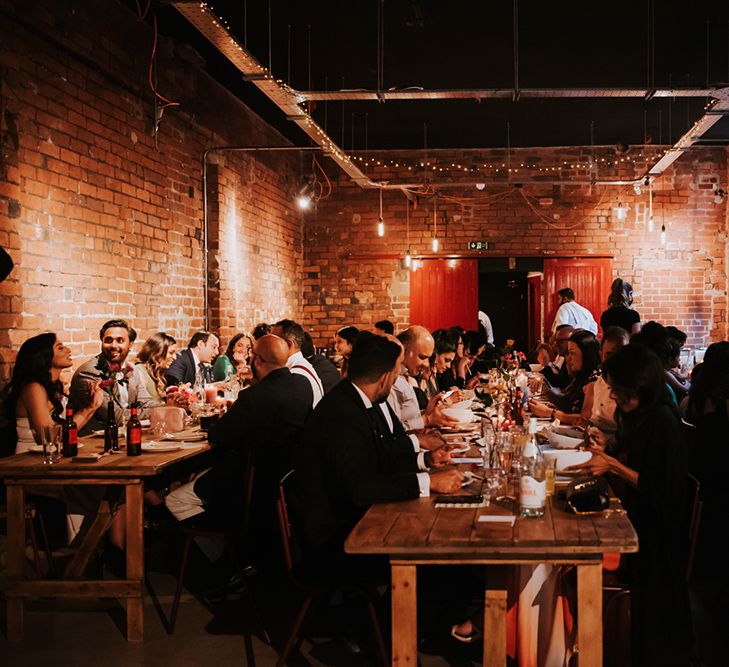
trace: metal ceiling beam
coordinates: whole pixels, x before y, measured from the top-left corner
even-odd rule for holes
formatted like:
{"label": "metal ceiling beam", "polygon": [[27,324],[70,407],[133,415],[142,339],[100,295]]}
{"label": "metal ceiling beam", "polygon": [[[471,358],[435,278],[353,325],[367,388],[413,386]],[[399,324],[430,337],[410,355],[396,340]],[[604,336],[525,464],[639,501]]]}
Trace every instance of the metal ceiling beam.
{"label": "metal ceiling beam", "polygon": [[[360,89],[345,89],[333,91],[293,91],[299,103],[310,101],[378,101],[419,100],[473,99],[477,101],[491,99],[513,100],[515,90],[511,88],[458,89],[427,89],[412,87],[397,90],[379,91]],[[657,89],[635,88],[533,88],[519,89],[518,94],[519,99],[529,98],[548,99],[568,98],[636,98],[648,100],[658,98],[707,98],[716,97],[717,92],[724,89],[716,88],[673,88]]]}
{"label": "metal ceiling beam", "polygon": [[348,155],[341,149],[313,119],[306,109],[302,107],[295,91],[272,75],[266,68],[261,65],[251,53],[232,36],[225,21],[216,17],[204,2],[173,2],[172,6],[194,26],[254,85],[282,110],[285,116],[300,127],[353,181],[364,187],[378,187],[350,159]]}

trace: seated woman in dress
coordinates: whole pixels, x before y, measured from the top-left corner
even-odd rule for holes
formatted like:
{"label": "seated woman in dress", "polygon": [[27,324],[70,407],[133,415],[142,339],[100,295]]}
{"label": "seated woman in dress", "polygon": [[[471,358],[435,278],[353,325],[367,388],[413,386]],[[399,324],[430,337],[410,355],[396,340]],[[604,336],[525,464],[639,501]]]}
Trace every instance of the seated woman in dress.
{"label": "seated woman in dress", "polygon": [[[4,407],[7,419],[15,422],[17,437],[15,453],[20,453],[41,444],[38,435],[45,426],[64,422],[64,406],[66,399],[60,379],[62,370],[72,367],[73,363],[70,349],[59,340],[54,333],[43,333],[27,340],[22,344],[17,356]],[[91,403],[86,407],[77,411],[73,416],[78,428],[83,427],[103,402],[103,395],[98,381],[93,384],[90,393]]]}
{"label": "seated woman in dress", "polygon": [[138,355],[134,371],[138,378],[138,404],[140,418],[148,418],[150,408],[167,405],[186,407],[184,396],[179,392],[172,393],[167,397],[164,374],[175,358],[177,353],[177,344],[174,338],[163,332],[157,332],[145,341]]}
{"label": "seated woman in dress", "polygon": [[336,333],[334,339],[334,344],[335,354],[342,358],[342,364],[340,370],[342,377],[347,377],[348,360],[353,346],[359,335],[359,329],[353,326],[346,326],[339,329]]}
{"label": "seated woman in dress", "polygon": [[557,419],[564,424],[579,424],[585,396],[585,386],[597,379],[597,371],[600,361],[600,345],[594,334],[585,330],[576,330],[569,338],[566,362],[569,375],[571,380],[564,391],[550,389],[548,395],[548,403],[535,400],[529,401],[533,416]]}
{"label": "seated woman in dress", "polygon": [[638,535],[640,546],[639,553],[628,555],[627,561],[631,595],[631,615],[632,665],[686,666],[691,662],[691,626],[685,568],[687,528],[687,452],[678,412],[668,396],[662,364],[655,354],[644,346],[630,344],[614,354],[604,365],[604,373],[617,407],[617,457],[609,456],[603,449],[603,443],[599,438],[592,441],[592,459],[583,465],[570,468],[573,472],[600,475],[611,473],[625,485],[624,505]]}
{"label": "seated woman in dress", "polygon": [[250,366],[250,360],[253,344],[251,338],[246,334],[242,333],[238,333],[231,338],[225,353],[217,358],[213,367],[213,380],[216,382],[230,380],[232,376],[236,376],[245,383],[249,383],[252,378],[252,374]]}

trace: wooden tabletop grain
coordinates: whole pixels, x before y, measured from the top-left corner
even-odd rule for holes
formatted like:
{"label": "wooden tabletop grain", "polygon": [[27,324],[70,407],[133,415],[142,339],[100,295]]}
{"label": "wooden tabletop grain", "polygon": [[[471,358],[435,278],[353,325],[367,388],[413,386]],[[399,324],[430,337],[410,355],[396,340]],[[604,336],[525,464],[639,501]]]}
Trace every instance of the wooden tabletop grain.
{"label": "wooden tabletop grain", "polygon": [[[115,478],[144,477],[156,475],[164,468],[207,451],[209,447],[206,441],[191,443],[194,447],[161,452],[142,452],[141,456],[127,457],[123,438],[120,442],[121,449],[118,453],[106,455],[94,462],[76,462],[68,458],[63,458],[58,462],[51,465],[44,465],[42,453],[24,453],[0,459],[0,478],[10,479],[27,478],[41,478],[52,480],[93,477],[98,478]],[[88,436],[79,439],[79,443],[84,445],[79,450],[79,454],[99,453],[103,452],[104,436]],[[143,442],[151,441],[151,437],[144,437]]]}

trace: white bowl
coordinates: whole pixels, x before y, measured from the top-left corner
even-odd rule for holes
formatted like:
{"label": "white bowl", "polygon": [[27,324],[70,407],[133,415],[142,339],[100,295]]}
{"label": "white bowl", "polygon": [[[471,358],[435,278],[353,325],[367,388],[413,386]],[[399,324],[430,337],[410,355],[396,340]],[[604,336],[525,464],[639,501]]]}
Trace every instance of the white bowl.
{"label": "white bowl", "polygon": [[567,450],[570,449],[577,449],[579,446],[585,444],[583,439],[560,434],[550,430],[547,434],[547,438],[549,442],[554,448]]}
{"label": "white bowl", "polygon": [[456,403],[454,403],[448,406],[448,409],[457,409],[468,410],[472,407],[473,399],[468,399],[466,400],[462,400]]}
{"label": "white bowl", "polygon": [[556,459],[556,472],[563,472],[565,468],[575,465],[579,465],[588,462],[592,457],[592,452],[581,450],[547,449],[542,452],[546,461],[551,458]]}
{"label": "white bowl", "polygon": [[474,415],[470,409],[456,408],[452,407],[448,407],[443,409],[442,413],[456,420],[461,423],[469,423],[473,421]]}

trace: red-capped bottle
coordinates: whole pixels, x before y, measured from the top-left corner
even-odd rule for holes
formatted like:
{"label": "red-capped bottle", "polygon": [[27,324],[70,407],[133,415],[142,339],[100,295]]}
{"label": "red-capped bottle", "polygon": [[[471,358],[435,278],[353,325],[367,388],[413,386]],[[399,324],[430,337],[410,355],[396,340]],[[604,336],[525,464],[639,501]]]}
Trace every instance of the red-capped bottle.
{"label": "red-capped bottle", "polygon": [[66,414],[66,418],[62,426],[62,453],[64,457],[74,457],[78,455],[78,429],[73,417],[73,410],[67,407]]}
{"label": "red-capped bottle", "polygon": [[142,427],[137,415],[138,411],[136,407],[132,407],[130,410],[130,417],[127,426],[127,456],[136,456],[141,455],[142,451],[141,447],[142,441]]}

